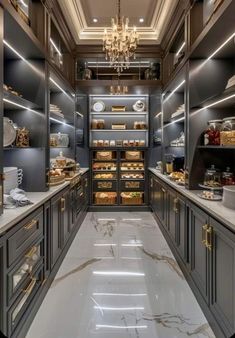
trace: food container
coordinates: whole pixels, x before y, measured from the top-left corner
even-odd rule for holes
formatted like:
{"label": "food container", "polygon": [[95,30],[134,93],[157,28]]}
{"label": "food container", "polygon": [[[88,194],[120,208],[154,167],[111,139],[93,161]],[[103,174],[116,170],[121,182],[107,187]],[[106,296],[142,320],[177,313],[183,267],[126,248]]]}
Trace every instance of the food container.
{"label": "food container", "polygon": [[106,205],[114,205],[116,202],[117,193],[113,192],[99,192],[95,193],[95,204]]}
{"label": "food container", "polygon": [[109,147],[110,143],[109,140],[104,140],[104,145],[105,147]]}
{"label": "food container", "polygon": [[16,147],[24,148],[25,147],[29,147],[29,130],[24,127],[25,128],[17,128],[16,133]]}
{"label": "food container", "polygon": [[59,156],[56,157],[56,165],[58,168],[62,168],[66,166],[66,162],[67,162],[66,158],[64,157],[62,151],[61,153],[60,151]]}
{"label": "food container", "polygon": [[142,121],[135,121],[134,124],[134,129],[146,129],[146,127],[147,129],[146,122]]}
{"label": "food container", "polygon": [[141,192],[122,192],[121,194],[122,204],[125,205],[139,205],[143,204],[143,193]]}
{"label": "food container", "polygon": [[204,135],[204,145],[220,145],[220,133],[222,125],[222,120],[212,120],[208,121],[208,127],[205,132]]}
{"label": "food container", "polygon": [[235,179],[234,174],[230,171],[230,167],[228,167],[227,166],[226,171],[225,170],[222,174],[222,185],[234,185],[235,183]]}
{"label": "food container", "polygon": [[216,169],[214,165],[211,165],[211,167],[207,169],[205,174],[204,181],[204,186],[207,186],[213,188],[220,187],[221,185],[221,172],[217,169]]}
{"label": "food container", "polygon": [[235,186],[233,185],[231,186],[224,186],[223,189],[223,198],[222,202],[224,206],[231,209],[235,209]]}
{"label": "food container", "polygon": [[220,144],[223,145],[235,145],[235,117],[231,117],[223,119],[222,130],[221,128],[220,139]]}
{"label": "food container", "polygon": [[145,140],[140,140],[139,142],[139,146],[144,147],[145,145]]}
{"label": "food container", "polygon": [[126,160],[140,160],[141,158],[141,152],[139,151],[127,151],[126,150],[125,155]]}
{"label": "food container", "polygon": [[110,140],[110,147],[115,147],[116,143],[115,140]]}
{"label": "food container", "polygon": [[112,152],[110,151],[106,151],[108,152],[104,151],[98,152],[100,151],[98,151],[96,155],[97,160],[107,160],[105,161],[110,160],[112,160]]}
{"label": "food container", "polygon": [[50,136],[50,145],[53,147],[68,147],[69,145],[69,135],[67,134],[63,134],[59,132],[57,133],[51,133]]}

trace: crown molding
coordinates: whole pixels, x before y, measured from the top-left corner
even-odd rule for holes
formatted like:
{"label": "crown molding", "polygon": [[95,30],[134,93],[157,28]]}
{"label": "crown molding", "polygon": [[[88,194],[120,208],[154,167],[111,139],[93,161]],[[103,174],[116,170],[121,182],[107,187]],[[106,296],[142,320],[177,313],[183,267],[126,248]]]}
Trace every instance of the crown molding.
{"label": "crown molding", "polygon": [[[77,44],[87,44],[102,43],[103,34],[105,27],[88,27],[82,5],[80,0],[71,0],[67,1],[61,0],[57,0],[65,17],[72,35],[74,39]],[[140,43],[151,44],[155,43],[160,44],[170,19],[179,1],[180,0],[159,0],[155,9],[150,27],[138,27],[138,31],[140,39]]]}

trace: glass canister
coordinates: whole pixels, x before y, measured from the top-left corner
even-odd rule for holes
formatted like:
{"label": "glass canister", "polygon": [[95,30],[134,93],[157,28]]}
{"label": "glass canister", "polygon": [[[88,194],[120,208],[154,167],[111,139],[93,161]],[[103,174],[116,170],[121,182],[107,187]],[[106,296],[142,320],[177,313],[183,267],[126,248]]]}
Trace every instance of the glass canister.
{"label": "glass canister", "polygon": [[208,126],[204,134],[204,145],[220,145],[220,134],[222,126],[222,120],[211,120],[209,121],[208,122]]}
{"label": "glass canister", "polygon": [[227,166],[226,171],[225,170],[222,174],[222,185],[234,185],[235,183],[235,178],[233,173],[231,171],[229,166],[228,168]]}
{"label": "glass canister", "polygon": [[221,145],[235,145],[235,117],[231,117],[223,119],[223,122],[221,132],[221,137],[220,141]]}
{"label": "glass canister", "polygon": [[221,173],[219,169],[215,168],[215,165],[211,165],[211,167],[207,169],[205,174],[204,181],[204,185],[212,188],[221,187]]}

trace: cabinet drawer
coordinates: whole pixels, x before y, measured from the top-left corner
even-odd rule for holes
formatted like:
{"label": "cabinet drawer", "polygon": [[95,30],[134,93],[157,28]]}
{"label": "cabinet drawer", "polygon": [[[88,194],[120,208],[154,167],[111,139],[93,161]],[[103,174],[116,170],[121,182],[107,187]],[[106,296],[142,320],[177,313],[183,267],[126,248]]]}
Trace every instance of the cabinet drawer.
{"label": "cabinet drawer", "polygon": [[31,245],[27,253],[23,257],[8,273],[7,278],[8,294],[7,296],[8,304],[14,300],[20,293],[22,289],[22,286],[29,277],[29,276],[33,274],[43,262],[43,240],[40,240],[37,244]]}
{"label": "cabinet drawer", "polygon": [[31,214],[26,218],[18,224],[19,230],[14,233],[8,240],[8,267],[17,259],[28,251],[32,243],[43,234],[43,207],[41,207]]}
{"label": "cabinet drawer", "polygon": [[128,180],[126,181],[121,181],[121,190],[124,191],[143,191],[145,190],[145,186],[144,181],[132,180]]}
{"label": "cabinet drawer", "polygon": [[117,189],[117,183],[116,181],[108,180],[106,181],[102,180],[100,181],[93,181],[93,191],[116,191]]}
{"label": "cabinet drawer", "polygon": [[7,313],[8,321],[8,336],[11,337],[14,332],[17,328],[17,326],[21,320],[26,311],[30,312],[31,310],[31,306],[33,306],[33,301],[43,282],[43,268],[42,265],[33,276],[30,276],[24,284],[22,288],[21,292],[19,296]]}

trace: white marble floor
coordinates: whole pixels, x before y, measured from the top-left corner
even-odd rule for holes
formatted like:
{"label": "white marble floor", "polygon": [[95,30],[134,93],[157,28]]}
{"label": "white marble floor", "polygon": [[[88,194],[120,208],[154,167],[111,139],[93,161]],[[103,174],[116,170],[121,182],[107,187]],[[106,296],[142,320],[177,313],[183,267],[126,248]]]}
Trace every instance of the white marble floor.
{"label": "white marble floor", "polygon": [[167,244],[150,212],[100,212],[98,213],[88,213],[53,283],[36,316],[26,338],[167,338],[202,337],[215,338],[203,314]]}

